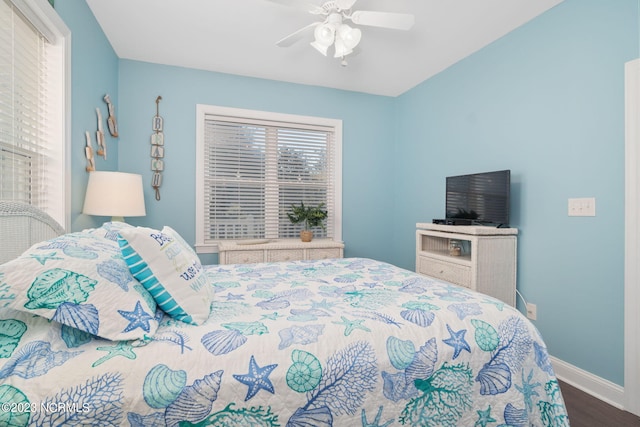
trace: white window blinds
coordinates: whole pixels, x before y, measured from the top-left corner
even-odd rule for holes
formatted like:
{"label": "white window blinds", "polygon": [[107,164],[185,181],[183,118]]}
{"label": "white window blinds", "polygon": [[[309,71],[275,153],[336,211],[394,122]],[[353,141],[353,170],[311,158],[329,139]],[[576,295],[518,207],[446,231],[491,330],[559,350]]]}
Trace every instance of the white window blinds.
{"label": "white window blinds", "polygon": [[337,198],[339,181],[336,171],[338,139],[340,135],[339,121],[277,115],[259,112],[249,112],[241,109],[242,117],[204,112],[200,118],[202,139],[198,153],[202,174],[197,177],[201,184],[198,196],[201,200],[201,230],[198,237],[200,245],[212,245],[221,240],[257,239],[262,238],[298,238],[302,225],[291,223],[286,215],[292,204],[318,205],[322,203],[330,214],[325,229],[314,229],[314,236],[320,238],[338,238],[336,224],[340,216],[336,202]]}
{"label": "white window blinds", "polygon": [[[0,101],[0,199],[20,201],[32,204],[46,211],[62,224],[66,223],[65,206],[65,193],[63,158],[64,154],[63,91],[64,85],[62,48],[56,43],[55,35],[43,22],[39,12],[31,8],[34,2],[26,1],[15,2],[20,8],[7,0],[0,0]],[[50,9],[49,4],[39,5]]]}

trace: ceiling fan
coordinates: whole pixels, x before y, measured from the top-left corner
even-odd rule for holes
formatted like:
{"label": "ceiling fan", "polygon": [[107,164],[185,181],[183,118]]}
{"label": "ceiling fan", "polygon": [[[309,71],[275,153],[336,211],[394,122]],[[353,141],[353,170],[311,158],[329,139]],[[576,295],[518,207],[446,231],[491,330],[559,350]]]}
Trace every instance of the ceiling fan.
{"label": "ceiling fan", "polygon": [[351,11],[357,0],[334,0],[326,1],[321,5],[312,4],[304,0],[268,0],[276,3],[301,9],[318,16],[320,20],[312,23],[279,40],[276,45],[282,47],[288,47],[303,38],[313,31],[315,39],[310,44],[323,55],[327,56],[329,47],[334,46],[334,58],[340,58],[343,66],[347,65],[345,57],[353,52],[354,48],[359,44],[362,34],[360,29],[349,26],[345,22],[350,20],[353,24],[401,30],[410,30],[414,24],[416,18],[411,14],[359,10]]}

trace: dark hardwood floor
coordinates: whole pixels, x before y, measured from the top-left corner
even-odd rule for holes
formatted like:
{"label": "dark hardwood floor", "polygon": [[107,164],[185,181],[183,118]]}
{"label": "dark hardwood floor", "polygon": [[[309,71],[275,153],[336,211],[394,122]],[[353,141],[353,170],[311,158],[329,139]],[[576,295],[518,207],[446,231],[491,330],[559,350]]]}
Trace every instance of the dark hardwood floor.
{"label": "dark hardwood floor", "polygon": [[628,412],[620,410],[576,388],[564,382],[560,381],[560,386],[568,413],[571,427],[636,427],[640,426],[640,417],[634,415]]}

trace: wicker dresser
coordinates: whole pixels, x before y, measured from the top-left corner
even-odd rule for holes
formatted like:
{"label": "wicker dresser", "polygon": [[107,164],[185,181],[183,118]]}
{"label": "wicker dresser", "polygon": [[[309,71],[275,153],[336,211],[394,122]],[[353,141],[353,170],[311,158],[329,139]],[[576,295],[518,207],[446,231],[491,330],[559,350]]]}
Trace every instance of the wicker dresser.
{"label": "wicker dresser", "polygon": [[343,258],[344,243],[335,241],[328,239],[315,239],[310,242],[303,242],[298,239],[286,239],[282,240],[267,240],[261,243],[244,244],[238,243],[224,242],[219,244],[219,264],[240,264],[264,262],[289,261],[318,259]]}
{"label": "wicker dresser", "polygon": [[416,272],[441,279],[497,298],[515,307],[516,289],[516,268],[517,246],[516,237],[518,230],[514,228],[499,228],[483,226],[455,226],[425,223],[418,223],[416,234]]}

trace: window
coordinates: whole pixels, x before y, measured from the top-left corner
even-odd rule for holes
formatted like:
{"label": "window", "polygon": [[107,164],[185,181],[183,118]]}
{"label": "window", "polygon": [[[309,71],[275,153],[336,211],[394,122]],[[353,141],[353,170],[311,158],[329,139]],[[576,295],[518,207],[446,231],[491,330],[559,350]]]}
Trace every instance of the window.
{"label": "window", "polygon": [[61,224],[68,228],[69,222],[67,212],[68,197],[65,167],[66,145],[66,96],[65,55],[69,50],[69,31],[46,0],[0,0],[0,199],[20,201],[34,205],[48,213]]}
{"label": "window", "polygon": [[324,204],[329,213],[325,230],[314,230],[315,237],[341,240],[341,120],[298,116],[201,105],[197,105],[196,230],[196,246],[199,252],[217,252],[217,242],[224,240],[298,238],[302,225],[290,223],[287,214],[292,204],[304,203],[310,205]]}

